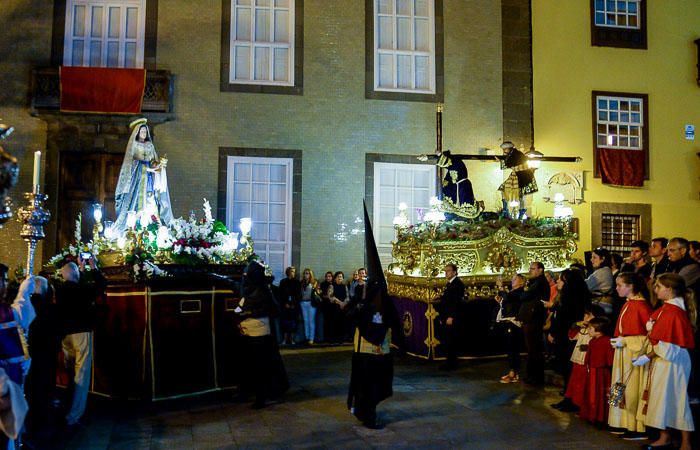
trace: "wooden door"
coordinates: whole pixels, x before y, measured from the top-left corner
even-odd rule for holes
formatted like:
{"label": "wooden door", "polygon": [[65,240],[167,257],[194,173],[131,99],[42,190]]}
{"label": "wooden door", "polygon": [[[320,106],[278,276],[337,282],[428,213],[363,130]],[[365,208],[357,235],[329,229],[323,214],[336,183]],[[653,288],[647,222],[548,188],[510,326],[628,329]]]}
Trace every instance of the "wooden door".
{"label": "wooden door", "polygon": [[79,213],[82,213],[82,241],[86,242],[92,239],[92,233],[94,222],[92,204],[97,203],[103,204],[103,220],[115,220],[115,201],[114,197],[120,169],[124,155],[109,153],[62,152],[60,156],[60,169],[58,211],[57,250],[74,241],[75,222]]}

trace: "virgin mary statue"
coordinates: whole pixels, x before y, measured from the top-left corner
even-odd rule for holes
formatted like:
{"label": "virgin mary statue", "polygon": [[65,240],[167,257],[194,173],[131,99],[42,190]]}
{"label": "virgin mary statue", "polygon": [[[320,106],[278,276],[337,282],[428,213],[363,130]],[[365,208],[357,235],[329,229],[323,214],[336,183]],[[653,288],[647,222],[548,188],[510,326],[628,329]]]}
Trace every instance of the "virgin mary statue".
{"label": "virgin mary statue", "polygon": [[167,158],[159,158],[152,141],[149,129],[146,123],[147,119],[143,118],[134,121],[129,125],[132,130],[126,149],[124,160],[121,167],[115,195],[115,206],[117,218],[113,226],[114,232],[121,233],[127,229],[127,218],[130,211],[134,211],[138,219],[144,214],[157,217],[162,223],[167,225],[173,218],[167,182],[166,170]]}

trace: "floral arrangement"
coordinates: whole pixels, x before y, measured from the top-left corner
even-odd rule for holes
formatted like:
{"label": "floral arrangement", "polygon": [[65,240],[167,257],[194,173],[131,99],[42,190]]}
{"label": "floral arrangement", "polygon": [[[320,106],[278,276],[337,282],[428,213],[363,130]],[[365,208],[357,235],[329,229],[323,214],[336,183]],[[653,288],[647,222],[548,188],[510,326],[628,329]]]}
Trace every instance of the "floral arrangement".
{"label": "floral arrangement", "polygon": [[[91,241],[87,242],[82,242],[81,230],[82,226],[82,214],[79,213],[75,223],[74,237],[75,242],[66,246],[56,255],[49,259],[47,265],[52,266],[57,269],[69,262],[79,263],[79,255],[84,252],[89,253],[96,257],[102,252],[110,248],[104,241],[95,242]],[[99,265],[99,259],[96,259],[96,263]],[[89,264],[85,267],[89,269]]]}
{"label": "floral arrangement", "polygon": [[187,221],[181,218],[175,219],[171,222],[169,241],[173,243],[169,254],[173,262],[180,264],[216,264],[236,262],[237,258],[234,250],[238,243],[238,233],[230,233],[222,222],[213,219],[209,202],[205,198],[203,207],[204,213],[204,218],[198,221],[193,214]]}
{"label": "floral arrangement", "polygon": [[525,237],[533,238],[542,237],[564,237],[570,235],[568,223],[560,219],[546,218],[535,218],[522,221],[503,218],[486,218],[480,220],[470,221],[448,220],[436,225],[426,222],[399,228],[398,233],[398,242],[409,241],[415,242],[436,241],[447,241],[478,240],[483,239],[495,233],[504,226],[513,233]]}
{"label": "floral arrangement", "polygon": [[91,252],[98,262],[111,256],[128,266],[133,280],[139,281],[156,277],[168,276],[167,272],[160,269],[157,264],[172,264],[191,265],[245,263],[253,253],[253,243],[249,236],[245,236],[239,241],[244,246],[239,249],[238,233],[229,232],[225,225],[220,221],[213,219],[209,201],[204,199],[204,218],[198,219],[193,212],[187,220],[182,218],[175,219],[167,226],[162,225],[157,217],[153,215],[137,222],[134,228],[126,231],[125,235],[115,240],[101,238],[85,243],[81,241],[81,232],[82,220],[80,214],[76,222],[75,242],[62,249],[60,253],[51,258],[48,263],[58,268],[70,261],[78,262],[80,252]]}

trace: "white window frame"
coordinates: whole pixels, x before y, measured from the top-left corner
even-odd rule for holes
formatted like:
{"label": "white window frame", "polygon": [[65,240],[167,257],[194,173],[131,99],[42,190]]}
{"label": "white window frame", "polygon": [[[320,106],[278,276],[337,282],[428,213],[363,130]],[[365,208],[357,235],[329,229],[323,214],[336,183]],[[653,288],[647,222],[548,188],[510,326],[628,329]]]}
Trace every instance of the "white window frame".
{"label": "white window frame", "polygon": [[[429,46],[428,51],[416,50],[415,1],[410,1],[411,15],[397,15],[397,4],[404,0],[373,0],[374,4],[374,91],[436,94],[436,77],[435,36],[435,0],[428,0],[428,19],[429,25],[428,32]],[[399,56],[408,56],[412,57],[411,72],[411,88],[399,87],[398,82],[399,71],[397,61]],[[428,56],[429,89],[416,88],[416,56]],[[411,20],[411,49],[398,49],[398,24],[397,17]],[[380,17],[391,17],[393,25],[392,48],[388,49],[380,48]],[[393,60],[392,64],[393,78],[392,87],[380,86],[380,55],[390,55]],[[379,5],[381,1],[393,2],[392,13],[380,13]]]}
{"label": "white window frame", "polygon": [[[295,80],[295,0],[288,0],[288,7],[275,6],[276,0],[230,0],[231,4],[229,60],[229,84],[236,84],[283,86],[294,86]],[[249,24],[250,40],[237,40],[237,26],[236,15],[238,10],[249,9],[253,11],[265,9],[270,12],[269,33],[270,41],[256,41],[255,13],[251,11]],[[269,48],[268,74],[270,79],[255,79],[255,50]],[[274,54],[276,49],[287,49],[287,81],[274,81],[275,58]],[[288,11],[288,20],[287,27],[288,38],[287,42],[275,41],[275,11],[284,11]],[[236,78],[236,49],[246,47],[250,48],[248,61],[249,67],[248,78]],[[258,6],[259,3],[267,4],[270,6]]]}
{"label": "white window frame", "polygon": [[[425,214],[429,211],[429,198],[436,196],[436,178],[437,174],[435,165],[374,162],[373,170],[374,176],[373,221],[373,230],[375,240],[383,267],[387,266],[392,260],[391,252],[392,248],[391,242],[381,242],[380,237],[381,229],[389,225],[393,226],[393,219],[398,213],[399,203],[403,202],[407,204],[409,221],[413,224],[417,223],[417,208],[422,208]],[[427,204],[418,206],[414,200],[417,189],[413,180],[411,180],[411,199],[400,196],[399,190],[407,187],[398,185],[399,176],[394,175],[393,198],[389,199],[382,198],[382,188],[388,185],[382,183],[382,170],[397,170],[412,170],[412,175],[418,172],[423,172],[427,177],[428,185],[418,187],[418,189],[428,189]],[[382,217],[382,206],[385,202],[394,203],[394,211],[391,217]]]}
{"label": "white window frame", "polygon": [[[73,55],[73,42],[79,40],[84,41],[82,63],[75,66],[90,67],[111,67],[124,68],[126,56],[126,43],[136,43],[135,64],[132,68],[143,68],[145,35],[146,0],[66,0],[66,14],[64,38],[64,51],[63,66],[74,66],[72,59]],[[122,8],[120,12],[119,38],[110,38],[106,36],[108,24],[108,13],[110,7],[118,7]],[[89,37],[94,6],[103,7],[102,28],[102,36],[97,38]],[[126,38],[126,7],[138,9],[138,15],[136,31],[136,38]],[[73,14],[76,6],[85,6],[85,14],[83,26],[85,36],[74,36],[74,25]],[[119,47],[118,54],[118,61],[116,66],[107,66],[108,51],[107,53],[108,42],[118,42]],[[90,59],[91,42],[101,42],[101,59],[99,64],[92,66]]]}
{"label": "white window frame", "polygon": [[[596,147],[601,148],[623,149],[634,150],[644,150],[643,136],[644,128],[644,99],[640,97],[628,97],[596,95]],[[632,111],[632,103],[639,103],[639,111]],[[638,145],[631,145],[631,139],[638,138]],[[638,135],[634,136],[630,133],[635,127],[638,131]],[[606,101],[607,108],[601,108],[600,101]],[[622,103],[627,102],[629,108],[622,110]],[[617,102],[617,108],[612,107],[611,102]],[[634,115],[639,115],[638,121],[633,120]],[[616,114],[616,119],[611,119],[612,114]],[[626,138],[627,144],[620,142]],[[600,143],[602,138],[605,143]],[[625,115],[628,117],[624,120]],[[627,130],[626,134],[623,130]]]}
{"label": "white window frame", "polygon": [[[293,169],[293,158],[275,158],[240,156],[227,156],[226,203],[226,216],[225,220],[227,228],[232,231],[239,229],[239,223],[235,221],[234,200],[235,164],[272,164],[285,166],[286,174],[285,204],[284,241],[283,267],[271,267],[277,280],[284,278],[283,274],[286,267],[290,266],[292,261],[292,219]],[[279,242],[259,239],[255,237],[255,219],[253,219],[253,227],[251,234],[254,244],[255,252],[268,262],[269,244],[279,244]],[[251,195],[249,201],[252,205],[252,186],[253,182],[251,173]],[[268,209],[268,224],[270,223]],[[270,204],[269,197],[266,204]]]}
{"label": "white window frame", "polygon": [[[637,30],[641,29],[640,0],[603,0],[603,6],[601,10],[598,4],[598,0],[594,1],[594,22],[596,26],[603,27],[624,29]],[[636,12],[629,13],[629,4],[636,4]],[[636,25],[629,25],[629,17],[636,17]],[[620,17],[625,17],[625,25],[616,23]],[[614,17],[614,24],[609,24],[607,20],[611,17]],[[617,8],[619,4],[624,4],[624,9],[621,10]],[[604,23],[598,22],[601,15]],[[609,5],[613,7],[613,9],[609,9]]]}

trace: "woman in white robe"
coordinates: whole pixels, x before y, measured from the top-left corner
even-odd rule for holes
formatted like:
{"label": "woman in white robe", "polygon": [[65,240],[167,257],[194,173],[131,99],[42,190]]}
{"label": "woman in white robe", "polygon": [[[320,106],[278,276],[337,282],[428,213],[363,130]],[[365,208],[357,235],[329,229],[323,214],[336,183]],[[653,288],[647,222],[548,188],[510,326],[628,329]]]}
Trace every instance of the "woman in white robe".
{"label": "woman in white robe", "polygon": [[688,381],[691,368],[691,363],[688,349],[694,347],[693,331],[689,314],[694,316],[695,310],[692,295],[686,288],[683,278],[676,274],[667,273],[658,277],[654,287],[657,297],[664,302],[663,306],[653,313],[648,323],[649,335],[649,345],[647,353],[634,360],[633,364],[637,366],[650,365],[649,370],[647,401],[641,401],[639,405],[638,418],[644,420],[645,425],[659,429],[661,434],[658,440],[646,447],[653,449],[671,448],[671,436],[668,428],[680,430],[682,435],[681,450],[691,450],[690,435],[694,429],[694,425],[687,394]]}

